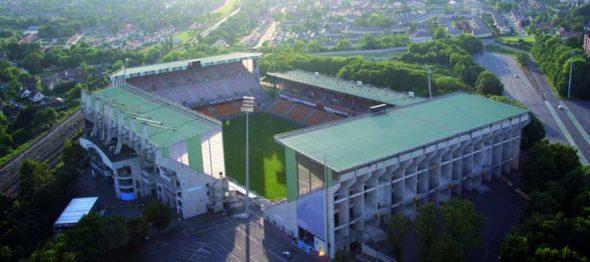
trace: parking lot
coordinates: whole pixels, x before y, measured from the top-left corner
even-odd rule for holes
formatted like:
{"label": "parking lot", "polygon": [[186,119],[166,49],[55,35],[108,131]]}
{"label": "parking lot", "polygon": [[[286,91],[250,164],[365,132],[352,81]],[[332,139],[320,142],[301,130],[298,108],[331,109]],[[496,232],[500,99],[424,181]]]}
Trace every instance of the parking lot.
{"label": "parking lot", "polygon": [[258,262],[267,261],[286,261],[287,259],[282,256],[282,252],[288,250],[293,253],[292,261],[320,261],[320,259],[306,254],[296,249],[288,236],[269,225],[264,225],[258,216],[254,216],[247,221],[244,219],[212,214],[207,214],[175,223],[172,227],[171,232],[143,245],[137,255],[138,260],[147,261],[250,261]]}
{"label": "parking lot", "polygon": [[[187,219],[176,218],[170,227],[157,235],[154,239],[148,240],[136,249],[128,251],[127,256],[139,261],[205,261],[209,262],[224,261],[287,261],[280,253],[287,250],[293,254],[292,261],[320,261],[320,259],[309,255],[299,250],[292,244],[292,238],[270,225],[265,225],[261,219],[259,210],[254,210],[252,217],[248,220],[220,214],[206,214]],[[91,196],[99,196],[99,207],[104,211],[104,216],[120,215],[126,218],[138,217],[146,203],[153,201],[154,197],[146,197],[131,201],[123,201],[116,198],[113,187],[106,178],[99,177],[93,177],[88,171],[80,176],[76,189],[76,196],[80,197]]]}

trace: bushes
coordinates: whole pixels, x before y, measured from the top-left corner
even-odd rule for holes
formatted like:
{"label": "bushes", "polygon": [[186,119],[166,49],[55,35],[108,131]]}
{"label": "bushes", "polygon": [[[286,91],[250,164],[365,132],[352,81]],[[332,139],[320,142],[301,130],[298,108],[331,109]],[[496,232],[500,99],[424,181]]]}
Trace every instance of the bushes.
{"label": "bushes", "polygon": [[503,89],[503,85],[499,79],[492,73],[487,71],[484,71],[478,75],[477,80],[475,84],[478,93],[485,95],[502,95]]}

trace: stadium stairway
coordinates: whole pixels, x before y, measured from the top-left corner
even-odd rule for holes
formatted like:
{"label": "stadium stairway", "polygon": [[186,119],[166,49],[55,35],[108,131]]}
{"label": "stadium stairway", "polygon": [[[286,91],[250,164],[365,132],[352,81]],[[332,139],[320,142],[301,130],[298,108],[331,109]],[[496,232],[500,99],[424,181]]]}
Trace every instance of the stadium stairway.
{"label": "stadium stairway", "polygon": [[286,109],[285,112],[283,112],[281,116],[284,117],[288,117],[288,115],[298,106],[294,103],[292,103],[289,108]]}
{"label": "stadium stairway", "polygon": [[309,119],[313,117],[313,116],[317,111],[318,110],[315,109],[311,110],[309,114],[303,118],[302,122],[306,124],[306,125],[310,125],[308,121]]}

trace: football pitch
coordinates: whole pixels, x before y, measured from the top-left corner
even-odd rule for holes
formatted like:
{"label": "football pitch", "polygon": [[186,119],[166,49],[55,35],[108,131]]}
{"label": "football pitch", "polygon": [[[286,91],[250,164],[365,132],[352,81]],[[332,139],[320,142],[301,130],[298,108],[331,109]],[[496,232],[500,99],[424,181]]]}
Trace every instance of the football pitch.
{"label": "football pitch", "polygon": [[[269,199],[274,200],[280,199],[286,197],[286,182],[284,162],[284,148],[275,142],[273,136],[277,134],[301,128],[299,125],[262,113],[250,114],[249,120],[250,132],[250,189],[263,196]],[[223,122],[223,134],[226,171],[228,176],[236,180],[243,185],[245,184],[245,116]]]}

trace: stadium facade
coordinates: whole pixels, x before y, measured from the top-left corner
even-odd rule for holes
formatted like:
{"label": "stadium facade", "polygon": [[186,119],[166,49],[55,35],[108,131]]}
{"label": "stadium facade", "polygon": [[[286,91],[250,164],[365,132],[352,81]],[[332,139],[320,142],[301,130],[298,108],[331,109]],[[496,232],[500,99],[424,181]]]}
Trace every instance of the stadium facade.
{"label": "stadium facade", "polygon": [[[85,123],[85,135],[78,140],[91,156],[91,169],[94,174],[112,179],[116,196],[123,200],[132,200],[145,196],[152,195],[176,210],[179,215],[186,218],[214,210],[222,209],[228,189],[228,182],[225,178],[225,166],[221,122],[189,108],[191,106],[207,105],[234,100],[259,91],[259,86],[252,86],[248,90],[230,89],[232,81],[244,81],[250,83],[258,83],[258,64],[259,54],[238,53],[226,55],[119,70],[111,76],[112,86],[97,92],[82,92],[81,98]],[[194,93],[178,93],[188,89]],[[173,94],[173,100],[163,94]]]}
{"label": "stadium facade", "polygon": [[284,146],[287,178],[287,201],[267,208],[265,212],[265,219],[297,238],[299,247],[324,253],[329,245],[329,255],[333,257],[337,250],[347,250],[356,244],[382,239],[385,234],[378,227],[394,213],[413,217],[418,205],[426,202],[443,203],[455,195],[460,195],[462,190],[486,190],[482,183],[518,167],[522,129],[530,120],[528,111],[481,97],[462,93],[454,93],[387,111],[329,123],[275,136],[275,140]]}

